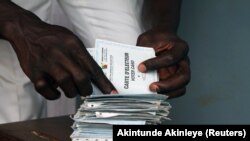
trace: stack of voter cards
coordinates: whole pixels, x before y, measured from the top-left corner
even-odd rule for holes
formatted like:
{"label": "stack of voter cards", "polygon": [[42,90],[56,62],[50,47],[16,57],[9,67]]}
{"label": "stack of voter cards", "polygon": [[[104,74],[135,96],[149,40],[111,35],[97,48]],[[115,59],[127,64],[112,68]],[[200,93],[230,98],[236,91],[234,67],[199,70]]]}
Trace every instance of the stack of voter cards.
{"label": "stack of voter cards", "polygon": [[144,61],[155,56],[154,50],[150,48],[133,46],[114,42],[103,40],[97,40],[95,48],[88,51],[100,66],[107,77],[113,84],[116,88],[119,94],[112,94],[104,95],[95,87],[92,95],[83,98],[83,102],[77,112],[72,117],[74,121],[72,127],[74,131],[71,136],[73,141],[87,141],[93,140],[97,141],[102,140],[112,140],[112,125],[154,125],[161,124],[170,119],[168,117],[171,106],[167,100],[167,96],[154,93],[149,90],[149,85],[153,82],[158,81],[157,72],[153,71],[148,73],[142,73],[138,71],[137,66]]}

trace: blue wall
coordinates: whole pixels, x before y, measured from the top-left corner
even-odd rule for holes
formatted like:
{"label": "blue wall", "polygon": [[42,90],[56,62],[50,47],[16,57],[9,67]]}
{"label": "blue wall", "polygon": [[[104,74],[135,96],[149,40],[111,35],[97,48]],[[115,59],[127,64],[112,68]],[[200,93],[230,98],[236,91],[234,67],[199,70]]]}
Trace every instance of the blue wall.
{"label": "blue wall", "polygon": [[170,100],[172,107],[170,116],[172,120],[171,124],[250,124],[250,0],[183,0],[181,20],[179,31],[179,35],[189,43],[190,49],[189,55],[191,60],[192,79],[188,86],[186,95],[176,99]]}

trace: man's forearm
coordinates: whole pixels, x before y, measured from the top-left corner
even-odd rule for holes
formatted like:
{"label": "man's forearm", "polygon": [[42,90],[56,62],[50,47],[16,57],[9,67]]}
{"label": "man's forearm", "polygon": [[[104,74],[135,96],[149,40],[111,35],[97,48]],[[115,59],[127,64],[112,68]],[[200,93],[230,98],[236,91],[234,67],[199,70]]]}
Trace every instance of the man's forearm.
{"label": "man's forearm", "polygon": [[[9,40],[14,40],[15,36],[18,34],[20,34],[20,27],[24,25],[27,22],[31,22],[30,19],[33,21],[41,22],[41,20],[36,16],[32,13],[18,6],[9,0],[0,0],[0,38],[3,38]],[[30,18],[31,16],[33,18]],[[27,18],[28,16],[29,18]]]}
{"label": "man's forearm", "polygon": [[9,35],[9,33],[12,28],[13,31],[14,22],[18,17],[17,18],[19,11],[17,6],[17,9],[15,4],[14,4],[9,0],[0,0],[0,37],[7,39]]}
{"label": "man's forearm", "polygon": [[145,0],[144,3],[143,12],[142,14],[144,22],[149,22],[150,20],[150,23],[146,25],[148,29],[149,28],[160,29],[165,30],[169,32],[176,32],[178,27],[180,15],[180,12],[181,0]]}

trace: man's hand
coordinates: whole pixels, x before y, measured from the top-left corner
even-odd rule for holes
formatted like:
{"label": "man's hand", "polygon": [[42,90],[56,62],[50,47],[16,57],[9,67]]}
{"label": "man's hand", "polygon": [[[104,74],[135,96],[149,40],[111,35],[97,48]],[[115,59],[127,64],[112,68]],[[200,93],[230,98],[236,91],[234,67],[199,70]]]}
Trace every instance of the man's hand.
{"label": "man's hand", "polygon": [[[70,31],[65,28],[48,24],[42,21],[32,13],[22,9],[9,1],[1,3],[3,8],[1,12],[5,12],[0,14],[0,18],[3,17],[0,21],[4,21],[1,26],[0,33],[5,39],[9,40],[14,48],[23,70],[33,83],[37,91],[46,98],[52,100],[60,97],[60,93],[57,88],[60,87],[64,92],[67,97],[73,97],[77,94],[84,96],[92,94],[92,89],[91,82],[97,85],[100,90],[106,94],[116,91],[114,87],[104,74],[101,69],[86,50],[82,42]],[[8,19],[7,17],[13,17]]]}
{"label": "man's hand", "polygon": [[180,96],[184,94],[186,90],[186,86],[190,80],[190,72],[189,61],[187,56],[188,50],[188,46],[185,41],[181,39],[173,33],[167,32],[163,30],[159,30],[150,30],[146,32],[139,36],[137,43],[138,47],[139,46],[153,47],[156,53],[156,57],[145,61],[140,64],[138,68],[141,72],[145,72],[153,70],[157,70],[159,74],[160,81],[152,83],[149,87],[151,91],[160,93],[168,95],[171,98]]}
{"label": "man's hand", "polygon": [[186,86],[190,80],[190,73],[189,60],[187,56],[188,51],[188,47],[187,43],[178,37],[176,33],[177,33],[178,23],[179,25],[180,14],[181,0],[144,0],[142,15],[143,22],[146,29],[150,29],[148,31],[140,35],[137,41],[137,45],[142,46],[153,47],[156,53],[156,57],[145,61],[140,64],[138,68],[142,72],[146,72],[152,70],[157,70],[160,78],[159,82],[155,82],[150,85],[150,90],[156,92],[168,95],[172,98],[183,95],[186,90]]}
{"label": "man's hand", "polygon": [[94,82],[101,89],[103,93],[107,94],[115,89],[108,79],[105,76],[102,71],[93,59],[89,54],[80,40],[72,33],[66,29],[58,26],[54,26],[46,24],[41,24],[37,25],[25,25],[29,28],[21,27],[24,31],[21,41],[17,43],[15,42],[12,44],[17,48],[22,49],[16,51],[18,57],[22,68],[25,73],[31,80],[34,83],[36,90],[48,99],[55,99],[60,96],[59,91],[56,89],[58,85],[64,92],[67,97],[73,97],[77,94],[84,96],[92,94],[92,89],[91,82]]}

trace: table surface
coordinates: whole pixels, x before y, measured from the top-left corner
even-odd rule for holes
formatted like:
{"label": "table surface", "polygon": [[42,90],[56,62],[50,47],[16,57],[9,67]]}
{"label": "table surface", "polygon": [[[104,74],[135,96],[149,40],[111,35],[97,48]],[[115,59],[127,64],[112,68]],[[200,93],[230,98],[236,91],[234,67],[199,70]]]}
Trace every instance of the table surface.
{"label": "table surface", "polygon": [[71,128],[73,121],[69,116],[60,116],[62,117],[57,117],[49,118],[34,120],[19,122],[3,124],[0,125],[0,141],[71,141],[70,136],[70,135],[73,131]]}

